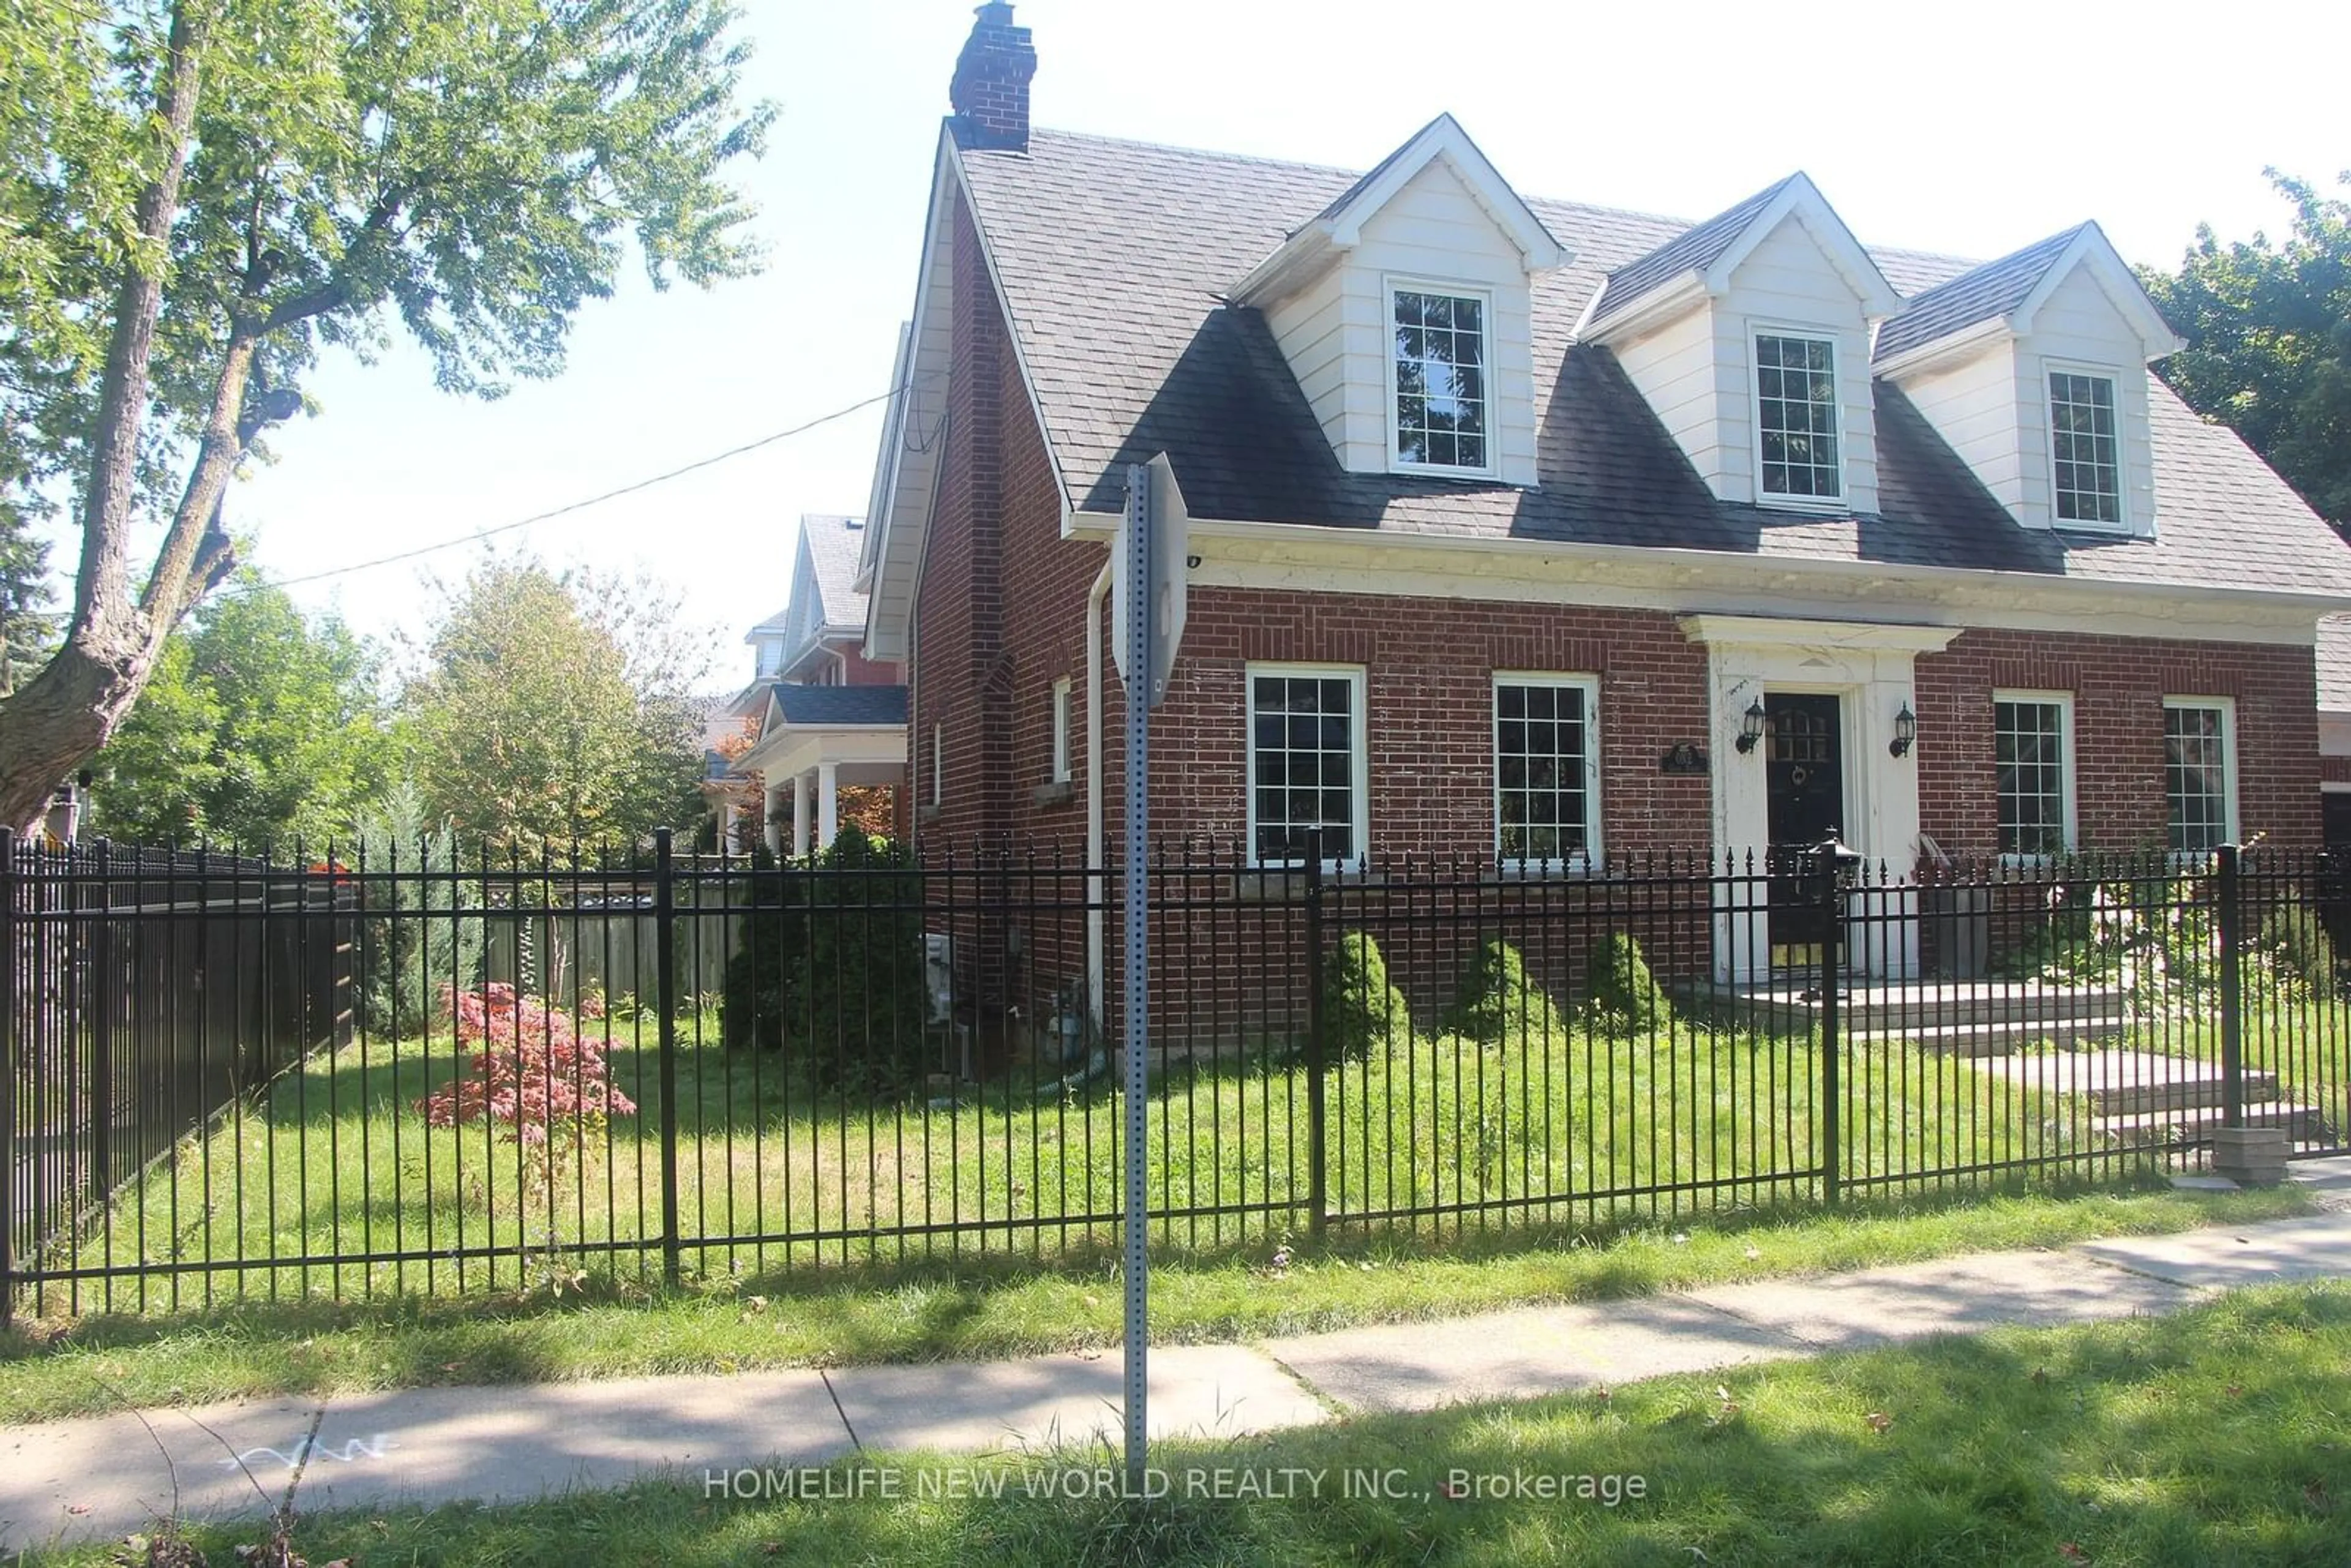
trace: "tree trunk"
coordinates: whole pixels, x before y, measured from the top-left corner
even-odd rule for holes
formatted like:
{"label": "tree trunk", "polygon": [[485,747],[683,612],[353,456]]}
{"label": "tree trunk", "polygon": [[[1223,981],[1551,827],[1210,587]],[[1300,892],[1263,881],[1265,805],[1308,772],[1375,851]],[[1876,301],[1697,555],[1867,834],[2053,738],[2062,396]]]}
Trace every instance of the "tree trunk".
{"label": "tree trunk", "polygon": [[173,7],[168,68],[158,84],[156,110],[159,164],[136,205],[140,250],[127,262],[117,294],[83,510],[83,536],[72,622],[62,650],[31,682],[0,703],[0,821],[30,829],[59,784],[107,738],[143,686],[171,622],[142,612],[129,591],[128,562],[137,461],[149,393],[149,369],[181,185],[195,116],[204,28],[195,0],[183,0]]}

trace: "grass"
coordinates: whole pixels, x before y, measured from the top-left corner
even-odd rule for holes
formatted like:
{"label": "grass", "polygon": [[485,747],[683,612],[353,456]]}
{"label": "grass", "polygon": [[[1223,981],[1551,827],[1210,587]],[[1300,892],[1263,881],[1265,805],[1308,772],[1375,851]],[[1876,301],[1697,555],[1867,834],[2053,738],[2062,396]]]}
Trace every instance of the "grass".
{"label": "grass", "polygon": [[[500,1508],[389,1509],[300,1520],[294,1543],[314,1562],[553,1564],[902,1563],[921,1565],[1510,1563],[1804,1564],[2335,1564],[2351,1557],[2351,1289],[2327,1284],[2248,1290],[2179,1315],[2055,1330],[2016,1330],[1427,1415],[1357,1418],[1258,1439],[1162,1447],[1153,1461],[1180,1489],[1189,1469],[1313,1474],[1287,1497],[1236,1501],[1177,1495],[1148,1504],[1028,1494],[1060,1464],[1105,1461],[1098,1453],[981,1462],[977,1475],[1002,1478],[1002,1497],[945,1496],[953,1479],[976,1475],[967,1461],[860,1455],[861,1470],[898,1475],[902,1499],[744,1501],[708,1496],[697,1477]],[[1567,1499],[1546,1502],[1447,1495],[1461,1478],[1567,1477]],[[193,1531],[217,1562],[256,1532],[249,1526]],[[106,1546],[29,1554],[74,1568],[111,1561]],[[1347,1476],[1380,1477],[1377,1495],[1341,1496]]]}
{"label": "grass", "polygon": [[[199,1404],[238,1397],[873,1362],[994,1358],[1118,1343],[1122,1299],[1112,1255],[1104,1253],[1040,1262],[1003,1254],[710,1281],[673,1291],[598,1278],[558,1296],[547,1286],[476,1300],[413,1296],[375,1302],[250,1301],[179,1314],[99,1314],[39,1322],[0,1334],[0,1425],[100,1413],[120,1405]],[[1210,1343],[1443,1316],[1529,1303],[1601,1299],[1729,1281],[1913,1261],[1984,1249],[2057,1247],[2093,1238],[2250,1222],[2311,1211],[2304,1189],[2197,1194],[2162,1187],[2131,1192],[1970,1194],[1901,1202],[1858,1201],[1834,1213],[1745,1213],[1593,1232],[1531,1229],[1461,1237],[1442,1251],[1407,1235],[1338,1236],[1324,1247],[1269,1239],[1154,1263],[1151,1295],[1155,1343]]]}
{"label": "grass", "polygon": [[[552,1171],[491,1125],[428,1128],[414,1105],[461,1065],[454,1041],[363,1041],[318,1056],[175,1150],[49,1255],[51,1263],[156,1270],[146,1279],[51,1286],[44,1304],[65,1311],[181,1310],[237,1297],[366,1299],[389,1294],[478,1294],[608,1271],[643,1284],[660,1277],[663,1182],[656,1056],[642,1023],[612,1040],[611,1076],[640,1111],[585,1128]],[[1426,1034],[1326,1074],[1325,1203],[1334,1214],[1449,1235],[1530,1224],[1601,1228],[1687,1214],[1816,1202],[1825,1150],[1819,1049],[1808,1036],[1680,1023],[1628,1040],[1563,1027],[1493,1044]],[[695,1029],[679,1055],[677,1202],[687,1264],[708,1277],[759,1276],[800,1265],[1083,1252],[1110,1243],[1118,1206],[1123,1106],[1107,1073],[1040,1094],[1049,1069],[1026,1069],[953,1100],[862,1102],[813,1094],[769,1053],[723,1051]],[[1244,1058],[1180,1061],[1155,1079],[1149,1194],[1162,1249],[1208,1251],[1282,1236],[1304,1227],[1312,1161],[1309,1071],[1270,1043]],[[1878,1044],[1847,1068],[1844,1173],[1855,1186],[1925,1191],[1956,1174],[2021,1163],[2049,1180],[2126,1174],[2137,1156],[2091,1141],[2074,1101],[1994,1081],[1960,1058]]]}

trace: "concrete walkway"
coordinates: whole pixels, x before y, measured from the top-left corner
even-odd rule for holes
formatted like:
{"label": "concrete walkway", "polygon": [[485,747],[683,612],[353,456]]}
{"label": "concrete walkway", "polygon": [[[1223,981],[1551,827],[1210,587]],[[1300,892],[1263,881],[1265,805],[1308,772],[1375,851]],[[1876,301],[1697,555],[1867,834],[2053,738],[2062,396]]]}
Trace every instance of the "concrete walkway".
{"label": "concrete walkway", "polygon": [[[307,1449],[298,1503],[302,1511],[465,1500],[515,1502],[572,1488],[608,1488],[664,1469],[692,1485],[739,1469],[821,1465],[863,1450],[1062,1456],[1086,1444],[1114,1456],[1121,1430],[1119,1353],[1115,1350],[1005,1361],[400,1391],[339,1398],[287,1397],[0,1428],[0,1548],[126,1535],[175,1507],[191,1521],[259,1516],[275,1501]],[[1520,1397],[2011,1324],[2053,1325],[2173,1311],[2230,1288],[2271,1281],[2351,1277],[2351,1158],[2298,1165],[2294,1178],[2326,1191],[2329,1211],[2290,1220],[2040,1251],[1976,1254],[1929,1263],[1228,1345],[1158,1347],[1151,1354],[1154,1437],[1228,1437],[1323,1422],[1343,1413],[1426,1409],[1456,1402]]]}

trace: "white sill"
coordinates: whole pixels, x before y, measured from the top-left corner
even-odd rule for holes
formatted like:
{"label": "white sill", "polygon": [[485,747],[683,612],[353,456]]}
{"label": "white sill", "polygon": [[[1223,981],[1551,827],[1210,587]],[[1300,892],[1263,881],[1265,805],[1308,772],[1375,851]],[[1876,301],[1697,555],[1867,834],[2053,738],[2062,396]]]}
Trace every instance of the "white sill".
{"label": "white sill", "polygon": [[1759,490],[1753,504],[1760,507],[1772,510],[1812,515],[1838,514],[1849,511],[1849,504],[1844,496],[1781,496],[1765,494]]}
{"label": "white sill", "polygon": [[1427,477],[1492,483],[1499,483],[1499,469],[1494,467],[1476,468],[1408,464],[1392,458],[1389,465],[1389,472],[1395,475],[1416,477]]}

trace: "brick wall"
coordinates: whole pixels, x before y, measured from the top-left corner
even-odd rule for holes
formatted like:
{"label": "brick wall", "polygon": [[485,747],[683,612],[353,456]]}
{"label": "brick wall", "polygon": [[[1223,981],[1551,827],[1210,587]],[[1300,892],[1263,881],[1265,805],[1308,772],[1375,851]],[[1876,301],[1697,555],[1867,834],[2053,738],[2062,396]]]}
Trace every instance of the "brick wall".
{"label": "brick wall", "polygon": [[[1366,670],[1370,850],[1374,864],[1492,853],[1491,674],[1498,669],[1588,674],[1599,677],[1604,843],[1612,854],[1705,850],[1712,839],[1709,780],[1659,771],[1660,752],[1681,742],[1706,744],[1706,655],[1665,612],[1351,594],[1195,588],[1173,690],[1154,718],[1155,823],[1166,840],[1193,834],[1237,851],[1245,831],[1245,668],[1255,660],[1362,665]],[[1085,596],[1108,554],[1102,544],[1061,540],[1058,491],[967,211],[954,217],[954,366],[945,468],[917,599],[911,769],[916,803],[931,800],[931,727],[946,731],[946,802],[915,827],[928,854],[1013,845],[1019,853],[1082,855],[1085,821]],[[2320,836],[2312,653],[2305,648],[1975,630],[1917,664],[1922,826],[1954,854],[1995,848],[1991,694],[1997,687],[2074,691],[2081,842],[2087,848],[2140,848],[2164,835],[2161,699],[2168,694],[2234,698],[2241,824],[2281,845],[2314,845]],[[1287,971],[1301,960],[1295,918],[1271,910],[1224,932],[1164,930],[1158,952],[1193,980],[1168,992],[1160,1012],[1169,1038],[1260,1038],[1294,1031],[1295,988],[1245,977],[1246,961]],[[966,910],[948,922],[975,956],[974,972],[1008,976],[979,1005],[1033,1008],[1083,966],[1083,921],[985,918]],[[1122,693],[1104,650],[1104,795],[1113,848],[1121,812]],[[1039,798],[1050,777],[1052,684],[1070,678],[1071,786],[1064,799]],[[1452,958],[1436,953],[1398,977],[1420,1005],[1442,1001]],[[1702,965],[1702,931],[1648,931],[1645,944]]]}
{"label": "brick wall", "polygon": [[2085,849],[2127,850],[2160,846],[2166,838],[2162,704],[2167,695],[2233,698],[2239,824],[2244,837],[2259,833],[2279,847],[2311,847],[2320,841],[2314,654],[2305,647],[1974,629],[1957,637],[1946,652],[1917,661],[1922,828],[1952,854],[1985,854],[1997,850],[1991,695],[1996,688],[2073,692],[2078,843]]}

